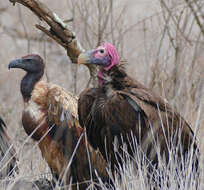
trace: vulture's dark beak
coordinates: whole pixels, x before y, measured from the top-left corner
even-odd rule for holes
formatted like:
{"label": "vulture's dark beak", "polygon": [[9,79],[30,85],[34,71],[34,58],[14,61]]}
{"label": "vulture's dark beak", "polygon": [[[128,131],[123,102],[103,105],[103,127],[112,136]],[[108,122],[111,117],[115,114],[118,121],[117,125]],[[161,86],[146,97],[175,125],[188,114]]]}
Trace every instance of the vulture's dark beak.
{"label": "vulture's dark beak", "polygon": [[78,56],[78,60],[77,63],[80,64],[90,64],[91,62],[92,55],[93,51],[87,51],[82,53]]}
{"label": "vulture's dark beak", "polygon": [[22,62],[23,63],[22,59],[17,59],[12,61],[11,61],[8,66],[8,69],[13,68],[23,68]]}

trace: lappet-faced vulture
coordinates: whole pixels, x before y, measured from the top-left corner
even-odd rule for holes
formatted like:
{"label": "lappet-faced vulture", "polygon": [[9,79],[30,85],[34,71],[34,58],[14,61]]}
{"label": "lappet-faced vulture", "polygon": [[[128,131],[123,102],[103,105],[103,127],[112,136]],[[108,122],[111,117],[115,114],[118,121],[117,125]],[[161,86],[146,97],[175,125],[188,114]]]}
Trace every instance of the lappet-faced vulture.
{"label": "lappet-faced vulture", "polygon": [[[22,116],[22,124],[27,134],[31,136],[33,140],[38,141],[42,156],[44,157],[56,178],[60,180],[65,185],[70,183],[75,184],[74,188],[78,188],[83,189],[89,185],[91,179],[95,179],[96,175],[95,170],[101,178],[106,179],[107,175],[105,167],[105,162],[99,152],[96,152],[87,142],[84,135],[84,130],[80,126],[78,122],[77,107],[77,98],[70,93],[67,92],[61,87],[41,80],[44,73],[44,68],[45,66],[42,59],[39,55],[35,55],[28,55],[10,62],[9,68],[19,68],[25,70],[26,74],[21,81],[21,93],[23,97],[24,105]],[[90,159],[89,158],[87,152],[89,153]],[[90,163],[92,166],[88,167]]]}
{"label": "lappet-faced vulture", "polygon": [[[151,169],[156,168],[160,156],[166,164],[169,163],[170,155],[170,150],[174,154],[178,155],[178,159],[187,161],[186,160],[190,148],[195,155],[197,151],[197,146],[195,140],[195,136],[191,128],[181,115],[172,108],[167,101],[157,95],[140,83],[129,76],[125,70],[123,65],[119,63],[119,57],[115,47],[108,43],[104,43],[103,45],[89,51],[80,54],[78,58],[78,64],[93,64],[98,65],[99,69],[98,76],[98,87],[85,89],[80,95],[78,103],[78,107],[79,121],[81,126],[86,128],[88,139],[92,146],[99,149],[106,160],[110,161],[113,169],[124,161],[122,155],[127,152],[131,158],[134,153],[142,152],[148,163]],[[197,168],[198,161],[196,156],[195,163]]]}

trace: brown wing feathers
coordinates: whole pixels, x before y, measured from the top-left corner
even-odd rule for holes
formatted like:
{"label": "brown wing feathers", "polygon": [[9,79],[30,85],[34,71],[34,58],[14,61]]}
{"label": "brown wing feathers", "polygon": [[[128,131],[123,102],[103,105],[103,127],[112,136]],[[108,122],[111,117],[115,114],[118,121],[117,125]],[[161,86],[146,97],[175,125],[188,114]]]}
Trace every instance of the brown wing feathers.
{"label": "brown wing feathers", "polygon": [[[88,184],[83,181],[90,181],[90,173],[85,171],[89,171],[88,165],[89,165],[88,157],[86,149],[91,153],[91,158],[100,157],[101,161],[103,158],[96,152],[88,146],[86,145],[84,136],[79,144],[78,148],[73,159],[71,166],[67,169],[68,164],[75,149],[75,147],[80,137],[83,133],[83,129],[79,125],[77,118],[77,98],[71,94],[66,92],[64,89],[56,85],[51,84],[47,85],[38,84],[36,87],[43,87],[47,90],[37,89],[34,88],[31,99],[40,106],[39,110],[45,113],[43,122],[40,127],[40,129],[42,125],[42,133],[40,133],[40,138],[39,147],[41,150],[43,156],[47,162],[51,169],[53,173],[58,179],[63,180],[64,184],[70,184],[70,178],[73,178],[72,183],[82,182],[81,188],[85,188]],[[104,167],[101,167],[98,162],[94,162],[92,166],[99,173],[103,176],[107,178],[107,173],[104,172]],[[45,96],[39,93],[45,92]],[[43,98],[38,97],[40,94]],[[42,101],[46,99],[46,103]],[[65,173],[66,169],[68,171]]]}
{"label": "brown wing feathers", "polygon": [[[50,97],[51,103],[49,107],[48,114],[49,121],[50,121],[56,124],[57,123],[53,138],[53,139],[58,141],[58,142],[66,159],[66,164],[63,165],[67,167],[68,162],[72,159],[72,163],[69,170],[69,175],[66,179],[72,178],[73,183],[81,182],[80,188],[85,188],[90,183],[91,175],[96,176],[92,178],[97,182],[97,178],[94,169],[102,177],[107,180],[108,179],[108,175],[106,171],[106,164],[100,152],[93,150],[86,140],[85,137],[84,129],[81,128],[76,117],[77,115],[77,99],[71,94],[66,94],[64,90],[60,93],[55,90],[60,87],[55,86],[50,89],[54,90],[48,97]],[[90,172],[89,163],[93,169]],[[53,99],[49,96],[53,95]],[[85,181],[90,181],[87,183],[83,182]],[[70,105],[72,107],[69,109],[68,109]],[[72,154],[76,151],[75,155]],[[90,155],[90,161],[88,158]],[[69,101],[69,103],[66,102]],[[66,170],[66,168],[63,169]]]}

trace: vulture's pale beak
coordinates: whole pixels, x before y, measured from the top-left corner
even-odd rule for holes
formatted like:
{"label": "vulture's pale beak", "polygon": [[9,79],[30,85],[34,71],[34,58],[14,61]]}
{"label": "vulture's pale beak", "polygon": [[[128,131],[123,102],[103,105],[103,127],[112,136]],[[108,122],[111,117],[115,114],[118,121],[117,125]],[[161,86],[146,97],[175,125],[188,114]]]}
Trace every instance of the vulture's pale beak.
{"label": "vulture's pale beak", "polygon": [[91,62],[92,52],[94,51],[87,51],[82,53],[78,56],[78,60],[77,63],[80,64],[90,64]]}
{"label": "vulture's pale beak", "polygon": [[13,68],[23,68],[23,63],[22,65],[23,61],[22,59],[15,59],[17,60],[13,60],[9,63],[8,68],[8,69]]}

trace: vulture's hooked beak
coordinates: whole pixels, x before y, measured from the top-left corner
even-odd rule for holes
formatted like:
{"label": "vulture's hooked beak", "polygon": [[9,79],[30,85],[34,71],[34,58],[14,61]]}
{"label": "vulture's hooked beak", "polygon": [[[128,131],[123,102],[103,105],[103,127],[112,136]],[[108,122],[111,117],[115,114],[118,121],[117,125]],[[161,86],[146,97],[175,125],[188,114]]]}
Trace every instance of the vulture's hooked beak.
{"label": "vulture's hooked beak", "polygon": [[22,65],[23,61],[22,59],[15,59],[17,60],[13,60],[9,63],[8,68],[8,69],[15,68],[23,68],[23,63]]}
{"label": "vulture's hooked beak", "polygon": [[78,64],[91,64],[91,60],[93,51],[88,51],[81,53],[78,57],[77,65]]}

